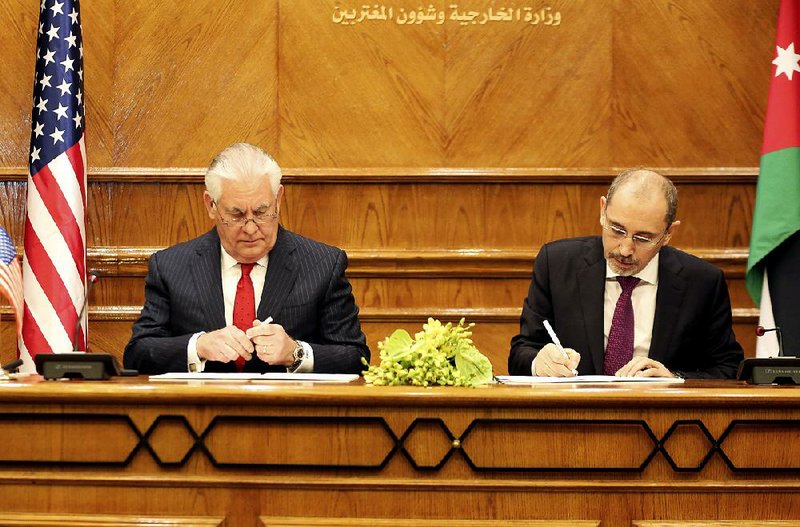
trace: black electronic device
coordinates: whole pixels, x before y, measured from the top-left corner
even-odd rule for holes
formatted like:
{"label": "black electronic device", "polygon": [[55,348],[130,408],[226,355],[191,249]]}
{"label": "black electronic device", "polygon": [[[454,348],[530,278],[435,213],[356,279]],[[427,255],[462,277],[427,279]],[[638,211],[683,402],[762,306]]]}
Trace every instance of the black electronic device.
{"label": "black electronic device", "polygon": [[34,357],[37,372],[47,379],[66,379],[104,380],[114,376],[118,376],[122,374],[116,357],[110,354],[102,354],[77,352],[53,354],[49,353],[39,354]]}
{"label": "black electronic device", "polygon": [[796,357],[772,357],[768,358],[748,358],[743,360],[740,364],[737,373],[737,379],[744,380],[751,384],[777,384],[800,385],[800,358]]}
{"label": "black electronic device", "polygon": [[737,379],[746,381],[751,384],[761,385],[766,384],[800,385],[800,358],[792,356],[784,356],[783,340],[780,327],[776,326],[769,328],[759,325],[755,331],[757,337],[762,337],[769,332],[775,332],[778,346],[778,357],[761,357],[744,359],[740,364],[737,373]]}

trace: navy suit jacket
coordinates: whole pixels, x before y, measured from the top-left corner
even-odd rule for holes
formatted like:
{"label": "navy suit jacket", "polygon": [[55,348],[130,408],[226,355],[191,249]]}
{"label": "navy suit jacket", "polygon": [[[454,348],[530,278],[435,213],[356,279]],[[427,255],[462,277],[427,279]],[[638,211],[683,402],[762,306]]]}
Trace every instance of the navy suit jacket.
{"label": "navy suit jacket", "polygon": [[[274,323],[280,324],[291,338],[309,343],[314,350],[314,371],[322,373],[357,373],[364,369],[360,358],[370,359],[370,354],[358,317],[358,311],[349,282],[344,275],[348,260],[344,251],[306,238],[279,227],[276,243],[270,252],[265,282],[257,314],[259,321],[272,316]],[[145,303],[140,317],[133,327],[132,336],[124,352],[124,366],[148,374],[187,371],[187,346],[192,335],[198,332],[216,330],[226,326],[221,278],[220,238],[214,229],[204,235],[153,254],[145,282]],[[271,367],[254,356],[246,365],[245,372],[285,371],[285,367]],[[205,371],[235,371],[235,363],[207,361]]]}
{"label": "navy suit jacket", "polygon": [[[606,266],[601,238],[596,236],[561,240],[544,245],[536,258],[530,289],[524,302],[520,323],[520,333],[512,339],[508,366],[511,375],[531,375],[532,361],[540,349],[551,341],[543,325],[544,318],[551,322],[563,346],[575,349],[582,355],[577,371],[582,375],[603,374],[604,355],[603,312]],[[655,316],[649,357],[662,363],[670,370],[688,378],[733,378],[744,353],[733,332],[730,298],[722,271],[709,263],[666,245],[660,251]]]}

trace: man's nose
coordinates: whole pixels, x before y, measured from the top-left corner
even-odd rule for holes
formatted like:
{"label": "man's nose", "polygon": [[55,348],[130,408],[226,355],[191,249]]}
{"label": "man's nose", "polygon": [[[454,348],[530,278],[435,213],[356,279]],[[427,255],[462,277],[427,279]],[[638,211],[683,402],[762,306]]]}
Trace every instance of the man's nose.
{"label": "man's nose", "polygon": [[620,240],[619,249],[621,256],[625,257],[632,256],[635,251],[635,245],[631,237],[626,237]]}
{"label": "man's nose", "polygon": [[252,234],[256,232],[258,230],[258,226],[255,221],[251,218],[248,218],[243,226],[243,230],[248,234]]}

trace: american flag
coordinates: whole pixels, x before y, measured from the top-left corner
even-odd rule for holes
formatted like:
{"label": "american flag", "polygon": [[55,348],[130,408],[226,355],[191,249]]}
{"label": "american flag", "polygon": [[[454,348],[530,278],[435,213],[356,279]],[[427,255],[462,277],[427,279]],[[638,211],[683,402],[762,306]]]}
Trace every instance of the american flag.
{"label": "american flag", "polygon": [[[86,349],[86,324],[84,311],[86,275],[85,224],[86,190],[86,159],[84,138],[83,46],[78,0],[41,0],[33,97],[27,206],[24,242],[23,280],[24,288],[24,308],[20,358],[26,361],[20,371],[34,371],[32,356],[41,353],[56,353]],[[77,330],[79,313],[84,314]]]}
{"label": "american flag", "polygon": [[21,314],[23,302],[22,275],[19,261],[17,257],[15,245],[5,229],[0,226],[0,292],[7,297],[15,314],[18,336],[21,332],[22,320]]}

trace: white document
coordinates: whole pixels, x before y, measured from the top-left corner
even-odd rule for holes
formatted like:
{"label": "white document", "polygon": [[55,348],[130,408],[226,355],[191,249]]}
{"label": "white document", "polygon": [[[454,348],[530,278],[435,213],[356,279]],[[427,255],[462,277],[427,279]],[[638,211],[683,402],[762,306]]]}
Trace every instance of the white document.
{"label": "white document", "polygon": [[357,374],[329,374],[307,373],[289,373],[269,372],[257,376],[253,381],[293,381],[316,382],[339,383],[348,383],[356,380],[361,377]]}
{"label": "white document", "polygon": [[622,377],[602,375],[582,375],[571,377],[552,377],[530,376],[498,376],[497,380],[504,384],[517,384],[526,385],[556,383],[579,383],[583,384],[594,383],[608,383],[612,382],[633,383],[683,383],[685,379],[679,378],[657,377]]}
{"label": "white document", "polygon": [[236,381],[240,382],[261,381],[282,381],[343,383],[352,382],[360,377],[356,374],[327,374],[305,373],[266,373],[262,374],[242,372],[222,373],[212,373],[176,372],[149,376],[150,381],[164,382],[179,381]]}

